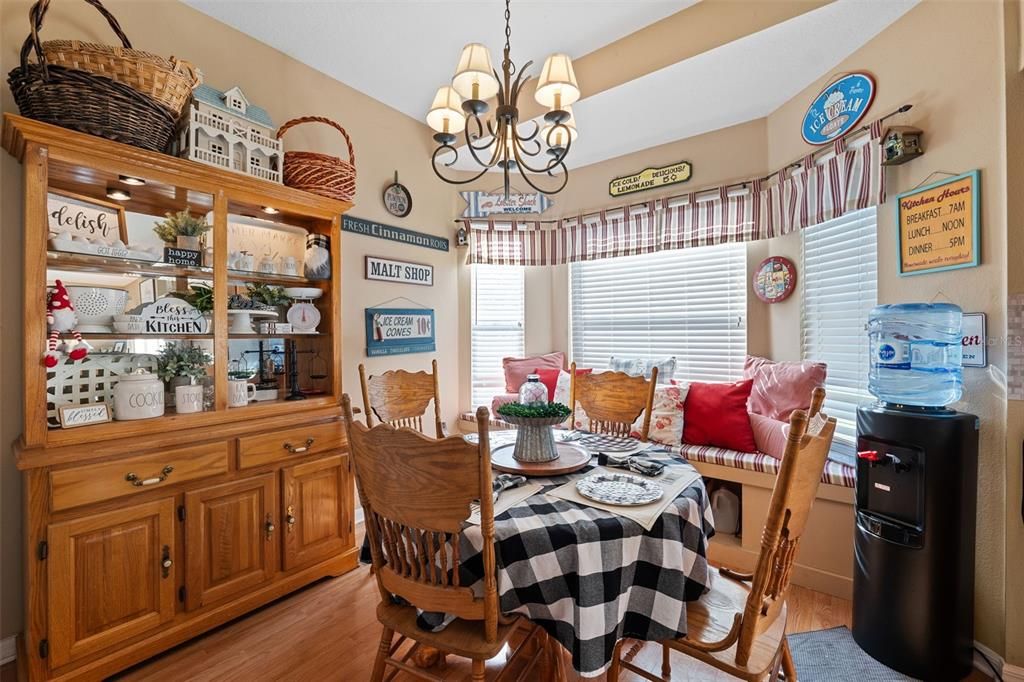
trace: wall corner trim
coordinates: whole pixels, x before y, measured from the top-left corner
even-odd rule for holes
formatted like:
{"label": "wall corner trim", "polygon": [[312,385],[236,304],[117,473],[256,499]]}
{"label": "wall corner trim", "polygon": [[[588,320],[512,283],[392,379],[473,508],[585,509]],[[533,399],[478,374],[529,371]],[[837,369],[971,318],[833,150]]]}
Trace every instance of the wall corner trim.
{"label": "wall corner trim", "polygon": [[0,640],[0,665],[8,663],[16,659],[17,646],[16,645],[16,635],[13,635]]}

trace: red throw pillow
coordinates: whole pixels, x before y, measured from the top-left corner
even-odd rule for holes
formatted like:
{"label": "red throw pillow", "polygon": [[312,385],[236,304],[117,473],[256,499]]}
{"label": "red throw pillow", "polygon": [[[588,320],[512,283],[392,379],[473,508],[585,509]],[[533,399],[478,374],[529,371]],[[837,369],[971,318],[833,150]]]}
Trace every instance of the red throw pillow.
{"label": "red throw pillow", "polygon": [[734,383],[691,383],[684,404],[684,418],[683,443],[693,445],[709,445],[742,452],[758,452],[747,410],[747,404],[753,383],[752,378]]}
{"label": "red throw pillow", "polygon": [[[548,398],[549,402],[554,401],[555,394],[559,377],[563,372],[567,375],[569,374],[563,370],[538,367],[533,372],[539,376],[540,380],[548,388]],[[575,373],[578,375],[592,373],[594,369],[590,368],[585,369],[577,368]]]}

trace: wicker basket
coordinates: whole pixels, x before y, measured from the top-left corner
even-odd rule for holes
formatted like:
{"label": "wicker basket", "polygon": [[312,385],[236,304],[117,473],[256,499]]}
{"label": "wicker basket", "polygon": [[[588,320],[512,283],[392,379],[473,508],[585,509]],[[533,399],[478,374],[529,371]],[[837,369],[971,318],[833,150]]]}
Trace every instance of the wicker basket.
{"label": "wicker basket", "polygon": [[[130,86],[80,69],[48,64],[37,35],[50,0],[39,0],[30,11],[31,31],[21,49],[20,66],[8,73],[8,83],[20,112],[26,117],[155,151],[164,151],[173,137],[178,114]],[[106,11],[98,6],[119,33],[116,22]],[[34,51],[38,64],[29,64],[29,54]],[[99,6],[98,0],[87,0],[92,5]]]}
{"label": "wicker basket", "polygon": [[345,129],[339,124],[325,117],[300,117],[289,121],[282,125],[277,132],[277,137],[281,138],[286,131],[295,126],[303,123],[316,122],[327,124],[339,131],[345,138],[348,150],[349,162],[330,155],[311,152],[287,151],[284,156],[283,177],[285,185],[341,201],[353,201],[356,189],[356,171],[353,145]]}
{"label": "wicker basket", "polygon": [[[97,0],[85,0],[106,18],[111,28],[119,38],[123,46],[111,46],[74,40],[55,40],[42,43],[42,49],[48,64],[81,70],[125,84],[150,97],[179,116],[189,103],[193,89],[202,82],[201,74],[192,63],[172,57],[168,59],[140,50],[133,49],[115,17]],[[41,0],[40,23],[50,0]]]}

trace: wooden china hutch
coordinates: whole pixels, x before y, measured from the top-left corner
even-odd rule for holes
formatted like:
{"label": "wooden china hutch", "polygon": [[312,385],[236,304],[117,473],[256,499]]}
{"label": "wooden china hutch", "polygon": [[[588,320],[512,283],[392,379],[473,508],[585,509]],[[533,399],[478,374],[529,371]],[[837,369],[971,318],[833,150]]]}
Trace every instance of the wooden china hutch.
{"label": "wooden china hutch", "polygon": [[[24,166],[24,433],[13,448],[24,480],[26,618],[18,664],[31,680],[101,679],[321,578],[338,575],[356,566],[353,520],[353,482],[340,413],[342,355],[340,219],[351,205],[227,170],[159,154],[5,114],[2,143]],[[76,363],[65,357],[56,368],[45,368],[47,295],[56,278],[71,286],[113,289],[128,311],[169,293],[186,292],[194,285],[210,287],[213,301],[203,333],[143,333],[114,323],[81,331],[90,355]],[[109,206],[114,195],[125,217],[127,244],[154,239],[152,227],[168,213],[183,211],[210,222],[200,265],[170,265],[162,259],[121,258],[54,248],[49,202],[56,195]],[[209,356],[202,411],[178,414],[171,406],[155,418],[121,420],[111,392],[121,372],[152,366],[166,343],[202,348]],[[240,331],[228,310],[231,296],[259,284],[320,290],[312,302],[320,319],[315,332],[259,327]],[[281,232],[290,240],[318,233],[329,238],[330,279],[305,278],[301,261],[282,270],[239,268],[232,239],[264,226],[268,231],[262,243],[273,245]],[[68,428],[61,427],[60,406],[111,403],[114,420]],[[279,391],[236,407],[233,383],[257,373]]]}

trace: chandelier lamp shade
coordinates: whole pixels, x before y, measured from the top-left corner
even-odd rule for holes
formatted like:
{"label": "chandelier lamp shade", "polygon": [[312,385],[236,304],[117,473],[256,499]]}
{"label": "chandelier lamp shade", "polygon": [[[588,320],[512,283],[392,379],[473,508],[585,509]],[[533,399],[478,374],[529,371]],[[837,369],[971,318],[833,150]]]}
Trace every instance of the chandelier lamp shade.
{"label": "chandelier lamp shade", "polygon": [[[546,59],[534,92],[535,101],[547,109],[543,127],[536,120],[520,124],[520,94],[531,78],[527,73],[531,61],[518,70],[511,58],[509,0],[505,1],[505,42],[500,73],[493,68],[489,50],[482,43],[470,43],[463,48],[451,84],[438,89],[426,117],[426,122],[435,132],[434,139],[438,144],[431,157],[433,171],[445,182],[458,185],[474,182],[490,169],[497,168],[503,171],[505,197],[509,197],[511,185],[510,174],[516,170],[531,188],[545,194],[555,194],[566,186],[569,173],[564,161],[579,133],[570,106],[581,98],[570,56],[562,53],[552,54]],[[460,149],[469,155],[479,170],[469,177],[445,174],[459,159]],[[491,99],[494,103],[493,116],[488,116]]]}

